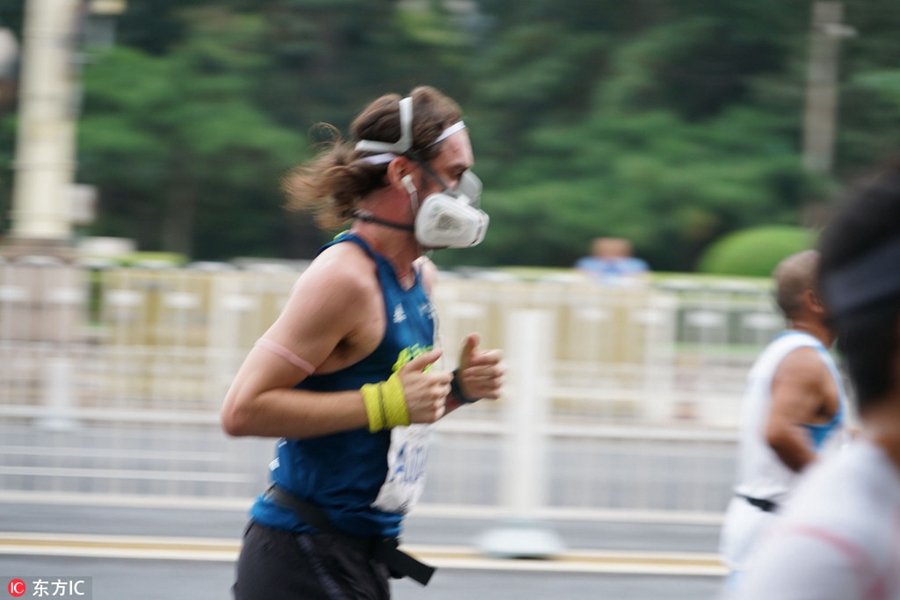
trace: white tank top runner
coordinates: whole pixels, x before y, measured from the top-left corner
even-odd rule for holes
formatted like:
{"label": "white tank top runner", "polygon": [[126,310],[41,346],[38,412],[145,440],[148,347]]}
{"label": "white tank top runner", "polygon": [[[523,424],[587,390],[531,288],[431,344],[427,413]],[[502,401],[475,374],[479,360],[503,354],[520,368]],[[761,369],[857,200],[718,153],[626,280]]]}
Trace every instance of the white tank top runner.
{"label": "white tank top runner", "polygon": [[750,371],[741,411],[741,441],[738,459],[738,474],[735,492],[740,495],[780,502],[784,499],[793,486],[797,474],[784,465],[766,441],[765,431],[772,404],[771,387],[775,372],[782,361],[791,352],[802,347],[811,347],[816,349],[834,379],[839,395],[839,410],[822,445],[815,449],[821,454],[843,441],[843,426],[847,413],[846,396],[840,376],[831,356],[819,340],[806,333],[788,330],[775,339],[759,357]]}

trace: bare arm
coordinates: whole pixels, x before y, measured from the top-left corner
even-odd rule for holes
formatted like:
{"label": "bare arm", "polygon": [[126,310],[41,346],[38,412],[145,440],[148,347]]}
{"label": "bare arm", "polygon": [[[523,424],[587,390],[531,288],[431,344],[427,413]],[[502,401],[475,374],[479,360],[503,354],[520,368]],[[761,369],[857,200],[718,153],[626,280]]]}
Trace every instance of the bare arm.
{"label": "bare arm", "polygon": [[[264,337],[310,365],[318,372],[333,372],[356,362],[372,352],[384,335],[383,304],[373,264],[347,244],[331,248],[321,255],[299,279],[283,312]],[[334,392],[312,392],[293,388],[310,374],[308,370],[263,347],[257,346],[252,349],[239,371],[226,396],[221,415],[223,429],[231,435],[300,438],[315,437],[368,426],[368,418],[361,392],[357,390]],[[442,414],[449,383],[449,373],[424,373],[420,369],[404,368],[399,372],[412,422],[431,422]],[[426,358],[432,362],[440,356],[440,351]]]}
{"label": "bare arm", "polygon": [[[326,434],[365,426],[367,418],[359,390],[322,394],[292,389],[311,373],[263,347],[257,346],[252,349],[242,365],[226,396],[221,415],[223,427],[228,434],[300,438]],[[341,341],[351,335],[356,326],[353,309],[360,309],[361,284],[346,276],[338,261],[347,259],[347,252],[338,252],[318,258],[295,284],[285,309],[263,337],[318,369],[331,358]]]}
{"label": "bare arm", "polygon": [[811,446],[809,435],[802,424],[822,423],[830,419],[837,407],[837,391],[834,387],[830,373],[814,348],[803,347],[793,351],[780,364],[773,379],[772,388],[772,405],[765,433],[767,442],[784,464],[798,473],[817,458]]}

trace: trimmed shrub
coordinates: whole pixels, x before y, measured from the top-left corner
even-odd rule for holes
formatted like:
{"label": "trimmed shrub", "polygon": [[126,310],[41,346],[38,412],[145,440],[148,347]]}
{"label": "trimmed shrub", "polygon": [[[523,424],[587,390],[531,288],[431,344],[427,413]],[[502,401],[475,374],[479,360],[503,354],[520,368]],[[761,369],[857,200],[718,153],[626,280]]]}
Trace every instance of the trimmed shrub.
{"label": "trimmed shrub", "polygon": [[815,240],[815,234],[807,229],[791,226],[765,226],[742,230],[724,236],[711,245],[698,262],[698,272],[714,274],[768,277],[777,264],[784,258],[792,254],[813,247]]}

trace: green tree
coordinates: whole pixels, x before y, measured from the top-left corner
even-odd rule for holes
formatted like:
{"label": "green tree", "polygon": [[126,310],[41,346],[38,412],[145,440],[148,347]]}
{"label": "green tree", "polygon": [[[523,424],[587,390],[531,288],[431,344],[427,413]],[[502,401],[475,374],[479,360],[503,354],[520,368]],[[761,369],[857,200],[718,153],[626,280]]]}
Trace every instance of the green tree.
{"label": "green tree", "polygon": [[242,254],[280,254],[278,230],[285,221],[280,213],[279,176],[307,154],[305,137],[278,126],[254,101],[256,75],[269,58],[261,50],[265,31],[261,17],[208,8],[187,14],[191,36],[168,53],[158,57],[122,46],[85,71],[85,113],[79,124],[80,180],[97,184],[101,191],[100,215],[92,233],[135,237],[143,249],[160,249],[202,258],[225,258]]}
{"label": "green tree", "polygon": [[256,95],[262,105],[282,124],[304,130],[320,122],[330,123],[344,130],[351,120],[368,102],[385,93],[403,93],[420,84],[433,85],[453,95],[458,91],[461,67],[474,40],[465,30],[457,15],[443,8],[443,3],[426,2],[407,6],[402,2],[379,0],[272,0],[262,4],[259,10],[266,27],[265,53],[274,58],[260,73],[261,83]]}
{"label": "green tree", "polygon": [[[470,257],[455,252],[437,256],[444,264],[467,261],[566,266],[588,250],[589,240],[598,235],[619,235],[633,240],[639,253],[658,269],[691,269],[704,246],[724,232],[758,223],[796,223],[806,197],[821,186],[803,172],[798,149],[803,83],[794,77],[792,57],[797,44],[784,41],[786,33],[800,26],[797,11],[779,10],[772,1],[757,7],[736,0],[716,4],[648,2],[634,18],[622,13],[607,20],[579,18],[576,24],[566,22],[566,15],[578,15],[576,8],[538,26],[544,34],[564,38],[571,28],[597,44],[580,70],[572,65],[574,55],[544,54],[537,60],[524,59],[519,73],[552,73],[556,78],[541,95],[542,86],[496,77],[482,84],[508,90],[509,95],[528,95],[533,88],[547,105],[508,104],[518,133],[511,139],[499,128],[491,129],[494,139],[486,143],[489,153],[511,141],[499,168],[488,159],[486,204],[493,218],[487,241]],[[588,90],[581,110],[563,90]],[[546,110],[555,97],[567,97],[569,104]],[[569,69],[546,67],[556,58]],[[491,180],[498,182],[500,190],[491,191]],[[561,46],[547,43],[548,53]]]}
{"label": "green tree", "polygon": [[900,104],[898,100],[898,68],[897,57],[900,53],[900,4],[881,0],[845,0],[845,21],[856,30],[856,35],[842,41],[840,69],[842,82],[838,122],[838,143],[836,161],[837,176],[844,180],[850,180],[858,176],[861,171],[900,153]]}
{"label": "green tree", "polygon": [[[799,225],[806,206],[830,201],[838,187],[831,177],[809,176],[800,165],[811,3],[729,0],[723,2],[648,0],[630,3],[526,0],[516,3],[482,1],[483,10],[495,18],[492,39],[472,68],[474,117],[472,133],[486,185],[485,205],[494,218],[484,246],[470,253],[441,253],[436,258],[447,265],[462,262],[567,265],[586,251],[590,238],[603,233],[633,238],[638,252],[659,269],[691,269],[705,246],[727,232],[762,224]],[[845,41],[841,69],[844,79],[837,178],[848,179],[897,148],[898,124],[893,58],[899,51],[900,6],[885,0],[848,0],[845,19],[860,35]],[[580,44],[586,52],[572,51]]]}
{"label": "green tree", "polygon": [[[284,218],[277,184],[279,176],[316,149],[302,134],[323,120],[343,129],[363,105],[384,92],[402,92],[420,84],[434,84],[461,102],[476,151],[476,170],[485,182],[484,206],[493,216],[486,242],[476,250],[436,252],[438,263],[569,265],[586,250],[591,237],[605,234],[629,237],[655,269],[691,269],[706,246],[729,232],[764,224],[798,225],[809,203],[827,204],[843,182],[897,148],[900,125],[895,57],[900,53],[900,7],[895,0],[844,0],[845,19],[859,34],[842,42],[838,163],[834,177],[810,177],[800,165],[811,3],[770,0],[596,0],[480,0],[475,4],[432,0],[184,0],[153,3],[132,3],[118,22],[119,49],[103,61],[87,66],[85,116],[80,139],[80,180],[100,184],[103,205],[94,232],[136,236],[147,247],[186,247],[190,236],[195,257],[226,257],[249,252],[309,257],[322,238],[306,217]],[[0,0],[0,20],[19,29],[23,3]],[[0,162],[10,163],[12,136],[0,130]]]}

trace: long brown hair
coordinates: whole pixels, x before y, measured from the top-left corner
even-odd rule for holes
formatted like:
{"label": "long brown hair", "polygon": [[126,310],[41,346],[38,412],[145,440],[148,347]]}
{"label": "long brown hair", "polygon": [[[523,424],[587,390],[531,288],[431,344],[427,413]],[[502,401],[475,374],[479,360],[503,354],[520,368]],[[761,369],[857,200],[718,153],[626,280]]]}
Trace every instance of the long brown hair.
{"label": "long brown hair", "polygon": [[[333,136],[318,156],[292,170],[283,180],[282,187],[288,198],[288,208],[295,210],[314,210],[318,224],[325,229],[336,228],[351,218],[360,200],[373,191],[385,186],[386,163],[374,165],[360,159],[374,154],[355,150],[356,142],[362,139],[392,143],[401,137],[399,110],[400,95],[388,94],[373,101],[355,118],[350,127],[350,140],[345,142],[337,129],[329,125],[321,125]],[[412,90],[409,96],[413,98],[412,148],[423,161],[430,161],[439,153],[441,144],[431,145],[446,128],[461,119],[461,111],[457,103],[434,88],[427,86],[421,86]]]}

